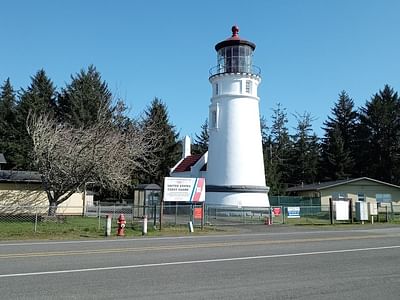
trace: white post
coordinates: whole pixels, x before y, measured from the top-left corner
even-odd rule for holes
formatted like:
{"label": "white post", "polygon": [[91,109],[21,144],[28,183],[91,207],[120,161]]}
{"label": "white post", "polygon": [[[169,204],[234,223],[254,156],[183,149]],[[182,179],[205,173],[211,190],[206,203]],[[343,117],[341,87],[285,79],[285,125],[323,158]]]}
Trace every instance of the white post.
{"label": "white post", "polygon": [[110,215],[106,215],[106,229],[105,236],[110,236],[111,234],[111,229],[112,219]]}
{"label": "white post", "polygon": [[193,223],[192,221],[189,221],[188,225],[189,227],[189,232],[192,233],[194,232]]}
{"label": "white post", "polygon": [[143,222],[142,235],[146,235],[147,233],[147,224],[148,218],[147,220],[147,215],[144,215],[143,218]]}

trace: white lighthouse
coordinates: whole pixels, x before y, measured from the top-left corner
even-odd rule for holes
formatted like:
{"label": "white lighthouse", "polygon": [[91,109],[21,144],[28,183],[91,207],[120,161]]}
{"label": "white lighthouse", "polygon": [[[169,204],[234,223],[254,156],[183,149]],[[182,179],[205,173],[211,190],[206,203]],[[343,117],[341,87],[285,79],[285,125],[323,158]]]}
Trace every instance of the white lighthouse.
{"label": "white lighthouse", "polygon": [[266,187],[260,124],[258,86],[261,82],[260,69],[252,65],[253,52],[256,44],[240,38],[238,34],[239,30],[238,26],[232,26],[232,37],[218,43],[215,47],[217,54],[217,66],[211,69],[209,80],[212,86],[212,92],[211,103],[209,107],[209,145],[206,178],[206,204],[211,205],[219,205],[241,207],[265,207],[269,206],[268,192],[270,188]]}

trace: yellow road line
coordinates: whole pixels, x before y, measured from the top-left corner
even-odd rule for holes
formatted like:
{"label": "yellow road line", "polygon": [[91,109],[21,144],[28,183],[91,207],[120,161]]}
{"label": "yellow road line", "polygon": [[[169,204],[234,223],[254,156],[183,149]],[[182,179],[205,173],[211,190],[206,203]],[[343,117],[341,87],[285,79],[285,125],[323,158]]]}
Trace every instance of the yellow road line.
{"label": "yellow road line", "polygon": [[269,245],[278,244],[301,243],[350,240],[373,239],[393,237],[400,237],[399,233],[392,235],[368,235],[362,236],[340,237],[311,238],[305,239],[274,240],[239,241],[192,244],[185,244],[166,246],[137,247],[129,248],[96,249],[60,251],[37,252],[23,253],[18,253],[0,254],[0,259],[21,258],[41,257],[58,256],[88,255],[99,254],[121,253],[136,252],[157,251],[176,250],[193,249],[240,246],[250,246]]}

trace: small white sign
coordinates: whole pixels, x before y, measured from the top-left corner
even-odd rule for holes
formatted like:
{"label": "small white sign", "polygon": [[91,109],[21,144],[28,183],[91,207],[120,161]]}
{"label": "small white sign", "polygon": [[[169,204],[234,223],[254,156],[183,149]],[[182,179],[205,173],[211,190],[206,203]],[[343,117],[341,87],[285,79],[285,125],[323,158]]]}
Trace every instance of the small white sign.
{"label": "small white sign", "polygon": [[369,207],[369,211],[370,215],[376,216],[377,214],[378,216],[378,210],[377,203],[375,202],[370,202],[368,203]]}
{"label": "small white sign", "polygon": [[349,202],[347,201],[334,201],[336,209],[336,220],[341,221],[345,221],[349,220]]}
{"label": "small white sign", "polygon": [[204,202],[205,198],[205,178],[191,178],[169,177],[165,177],[164,184],[164,202]]}
{"label": "small white sign", "polygon": [[288,216],[286,217],[291,218],[300,218],[300,207],[287,207]]}

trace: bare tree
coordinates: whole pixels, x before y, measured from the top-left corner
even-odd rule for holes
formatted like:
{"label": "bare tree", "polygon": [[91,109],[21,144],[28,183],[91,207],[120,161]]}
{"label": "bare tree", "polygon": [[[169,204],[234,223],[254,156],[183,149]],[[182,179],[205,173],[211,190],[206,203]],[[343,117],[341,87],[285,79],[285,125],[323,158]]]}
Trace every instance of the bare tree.
{"label": "bare tree", "polygon": [[153,130],[152,128],[140,126],[140,124],[133,122],[126,123],[123,129],[108,119],[100,117],[98,122],[90,127],[82,128],[75,128],[66,124],[61,124],[51,117],[44,115],[33,115],[28,118],[27,129],[33,141],[34,162],[40,172],[44,188],[47,194],[49,202],[49,215],[54,215],[58,205],[65,201],[75,192],[83,188],[86,182],[93,181],[104,188],[123,193],[132,183],[132,173],[139,170],[144,171],[151,170],[153,165],[157,161],[152,153],[159,147],[159,132],[147,132]]}

